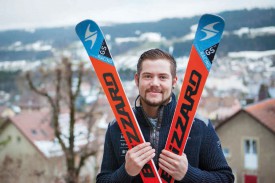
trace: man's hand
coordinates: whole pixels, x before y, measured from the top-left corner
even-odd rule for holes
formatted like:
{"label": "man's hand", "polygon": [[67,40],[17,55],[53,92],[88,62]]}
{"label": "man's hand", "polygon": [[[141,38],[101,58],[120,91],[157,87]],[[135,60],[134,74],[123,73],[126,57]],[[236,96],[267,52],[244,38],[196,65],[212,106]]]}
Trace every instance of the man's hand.
{"label": "man's hand", "polygon": [[134,176],[138,175],[145,164],[155,156],[155,149],[152,149],[149,142],[147,142],[138,145],[131,149],[127,151],[125,158],[125,167],[126,171],[129,175]]}
{"label": "man's hand", "polygon": [[179,181],[183,179],[186,174],[188,167],[188,161],[185,154],[184,154],[181,156],[178,155],[166,150],[162,150],[162,153],[160,154],[159,163],[159,167],[173,177],[174,179]]}

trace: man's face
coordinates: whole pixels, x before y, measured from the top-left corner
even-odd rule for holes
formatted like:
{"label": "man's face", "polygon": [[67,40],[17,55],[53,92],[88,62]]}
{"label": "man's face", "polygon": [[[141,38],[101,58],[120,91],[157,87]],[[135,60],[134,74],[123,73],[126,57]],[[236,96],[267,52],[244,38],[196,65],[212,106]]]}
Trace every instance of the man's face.
{"label": "man's face", "polygon": [[172,86],[176,85],[177,77],[173,78],[171,72],[171,65],[169,61],[165,59],[150,60],[148,59],[143,61],[140,74],[139,77],[136,73],[135,77],[135,81],[137,86],[138,86],[139,92],[141,99],[142,104],[143,104],[154,107],[159,106],[169,101],[171,94],[172,90]]}

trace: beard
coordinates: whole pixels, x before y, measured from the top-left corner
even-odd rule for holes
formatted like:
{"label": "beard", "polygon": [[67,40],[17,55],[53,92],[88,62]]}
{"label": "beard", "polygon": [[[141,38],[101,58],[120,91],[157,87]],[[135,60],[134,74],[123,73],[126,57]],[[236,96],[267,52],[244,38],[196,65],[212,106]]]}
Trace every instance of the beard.
{"label": "beard", "polygon": [[[141,101],[141,102],[146,104],[147,105],[151,107],[157,107],[167,103],[170,99],[172,93],[171,91],[170,95],[168,95],[165,99],[163,95],[162,97],[162,100],[158,101],[159,102],[150,101],[146,96],[146,95],[145,93],[145,97],[144,97],[140,95]],[[147,91],[146,92],[147,94]]]}

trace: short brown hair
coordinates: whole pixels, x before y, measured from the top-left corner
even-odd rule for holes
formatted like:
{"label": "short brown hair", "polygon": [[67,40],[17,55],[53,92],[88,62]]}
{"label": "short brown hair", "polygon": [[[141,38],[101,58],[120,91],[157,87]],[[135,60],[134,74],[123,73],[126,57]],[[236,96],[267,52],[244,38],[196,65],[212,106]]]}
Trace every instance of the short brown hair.
{"label": "short brown hair", "polygon": [[140,75],[142,68],[142,62],[147,59],[153,60],[162,59],[166,59],[170,62],[171,66],[171,75],[174,77],[176,77],[176,71],[177,65],[175,60],[173,56],[170,54],[159,49],[151,49],[147,51],[146,51],[142,54],[141,55],[138,61],[137,66],[137,74]]}

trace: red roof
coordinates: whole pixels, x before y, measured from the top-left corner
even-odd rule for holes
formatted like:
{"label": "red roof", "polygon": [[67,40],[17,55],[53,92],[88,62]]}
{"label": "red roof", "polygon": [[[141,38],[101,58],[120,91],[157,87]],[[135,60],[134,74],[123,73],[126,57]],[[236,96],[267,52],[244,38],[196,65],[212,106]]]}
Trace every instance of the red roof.
{"label": "red roof", "polygon": [[250,114],[254,117],[265,126],[275,133],[275,99],[268,99],[263,101],[247,106],[244,110]]}
{"label": "red roof", "polygon": [[[41,144],[41,142],[51,142],[55,139],[54,130],[51,124],[51,112],[47,108],[42,110],[22,111],[21,113],[10,118],[10,122],[15,125],[15,126],[26,138],[45,158],[49,157],[56,155],[60,155],[58,151],[62,151],[58,146],[52,146],[51,149],[46,149],[48,144]],[[83,141],[83,137],[87,138],[85,137],[88,135],[82,134],[86,132],[85,126],[86,127],[87,123],[80,118],[77,121],[78,125],[75,126],[75,131],[82,135],[78,135],[76,139],[76,146],[82,146],[85,141]],[[65,127],[68,127],[68,117],[69,117],[66,109],[62,111],[59,117],[60,119],[60,127],[64,129],[68,132]],[[51,151],[51,150],[55,151],[53,155]],[[36,144],[40,141],[40,145]]]}
{"label": "red roof", "polygon": [[33,142],[33,141],[42,140],[53,140],[54,138],[54,131],[52,127],[50,125],[51,116],[48,110],[39,110],[35,111],[22,111],[20,114],[10,118],[13,124],[29,139]]}

